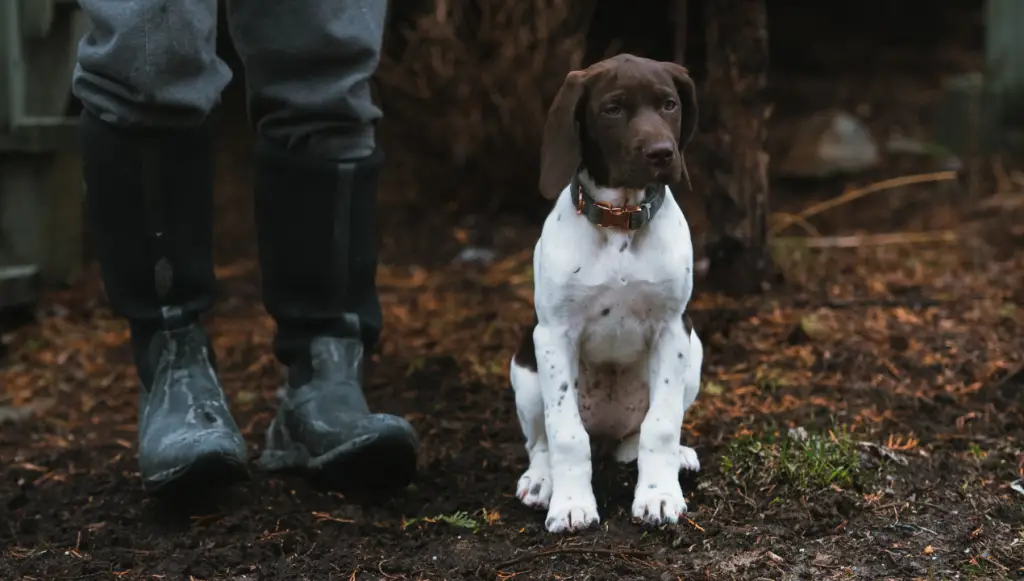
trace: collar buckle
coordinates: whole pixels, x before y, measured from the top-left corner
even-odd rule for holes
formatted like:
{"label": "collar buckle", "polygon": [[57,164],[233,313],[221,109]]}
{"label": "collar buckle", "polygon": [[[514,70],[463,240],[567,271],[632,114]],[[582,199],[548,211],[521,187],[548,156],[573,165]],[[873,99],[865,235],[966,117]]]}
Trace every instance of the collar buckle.
{"label": "collar buckle", "polygon": [[[613,206],[606,202],[600,202],[589,198],[584,189],[583,184],[576,179],[575,184],[575,197],[574,206],[577,215],[584,214],[591,222],[600,227],[631,231],[640,229],[651,219],[658,208],[666,191],[664,187],[658,190],[648,189],[647,197],[641,205]],[[634,222],[633,216],[638,214],[639,221]],[[592,207],[596,212],[587,207]]]}
{"label": "collar buckle", "polygon": [[595,202],[594,205],[598,208],[602,210],[603,215],[602,219],[597,225],[603,227],[610,227],[625,230],[630,230],[632,221],[631,216],[636,213],[643,211],[643,207],[630,205],[619,207],[613,206],[605,202]]}

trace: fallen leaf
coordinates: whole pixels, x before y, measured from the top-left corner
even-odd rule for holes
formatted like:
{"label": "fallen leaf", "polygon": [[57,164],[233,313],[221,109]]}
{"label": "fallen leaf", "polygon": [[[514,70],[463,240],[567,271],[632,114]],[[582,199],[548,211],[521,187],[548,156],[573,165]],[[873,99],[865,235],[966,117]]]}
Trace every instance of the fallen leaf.
{"label": "fallen leaf", "polygon": [[1011,483],[1010,487],[1015,491],[1021,494],[1024,494],[1024,478],[1015,481]]}
{"label": "fallen leaf", "polygon": [[800,321],[800,329],[813,341],[824,341],[828,339],[832,336],[834,330],[827,317],[819,313],[812,313],[803,316]]}

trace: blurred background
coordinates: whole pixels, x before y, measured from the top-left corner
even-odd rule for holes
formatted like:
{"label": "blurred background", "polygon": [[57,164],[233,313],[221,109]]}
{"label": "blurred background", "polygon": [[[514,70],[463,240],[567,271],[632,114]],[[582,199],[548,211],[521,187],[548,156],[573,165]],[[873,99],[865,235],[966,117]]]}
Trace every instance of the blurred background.
{"label": "blurred background", "polygon": [[[894,176],[963,167],[955,158],[969,148],[969,99],[949,86],[985,68],[984,3],[966,0],[938,3],[925,10],[911,2],[870,1],[854,5],[799,1],[766,1],[767,42],[766,85],[735,98],[752,102],[745,110],[721,112],[721,102],[730,98],[728,87],[712,90],[708,63],[751,34],[727,23],[716,45],[709,45],[707,2],[658,0],[648,2],[536,0],[511,3],[445,1],[393,3],[376,90],[386,115],[379,131],[391,163],[381,190],[386,257],[391,261],[448,262],[460,256],[487,256],[531,245],[549,205],[537,193],[539,136],[548,105],[567,72],[619,52],[631,52],[657,59],[684,61],[701,89],[701,132],[687,151],[695,193],[681,198],[702,256],[713,242],[707,209],[733,184],[744,180],[741,160],[716,138],[743,123],[736,115],[767,116],[762,148],[769,156],[767,183],[771,212],[781,215],[840,194],[851,180],[868,183]],[[857,231],[883,232],[946,229],[962,212],[963,183],[929,182],[899,188],[816,216],[815,235]],[[225,29],[219,43],[237,75],[221,106],[222,147],[220,213],[226,224],[219,237],[223,260],[251,251],[246,153],[252,138],[244,120],[244,73],[237,64]],[[709,4],[740,15],[747,8],[741,3]],[[808,234],[800,225],[786,229],[787,234]],[[750,282],[736,290],[744,293],[759,285]],[[729,220],[727,207],[719,212],[719,222]],[[719,79],[733,73],[718,67]],[[992,178],[988,167],[975,172]],[[715,183],[715,171],[726,175]]]}
{"label": "blurred background", "polygon": [[[851,4],[772,0],[763,3],[768,50],[728,21],[762,3],[653,0],[647,2],[538,0],[508,3],[411,0],[392,4],[376,89],[385,117],[378,132],[390,160],[381,191],[386,260],[449,261],[465,252],[474,257],[522,246],[535,234],[548,205],[537,193],[539,137],[547,107],[568,71],[622,51],[657,59],[680,60],[689,67],[701,91],[701,126],[687,157],[696,192],[680,197],[702,254],[721,237],[708,223],[762,220],[770,230],[773,215],[735,217],[715,203],[752,171],[721,141],[748,118],[766,117],[765,132],[736,149],[764,150],[770,160],[763,192],[770,192],[770,212],[794,223],[786,233],[810,232],[790,215],[814,201],[838,195],[851,179],[867,182],[908,173],[963,168],[962,155],[970,144],[970,105],[978,73],[985,68],[984,2],[949,0],[922,8],[915,3],[874,0]],[[244,77],[222,17],[218,44],[235,75],[219,109],[218,262],[230,262],[253,253],[248,155],[253,136],[245,117]],[[24,219],[28,210],[9,193],[3,199],[7,245],[0,243],[0,263],[41,264],[51,280],[71,279],[79,263],[89,264],[88,234],[72,208],[77,184],[70,178],[35,188],[68,191],[60,204],[43,203],[31,211],[46,218]],[[816,216],[813,234],[830,234],[853,229],[879,231],[943,228],[963,206],[954,204],[963,190],[941,181],[906,187]],[[25,55],[49,45],[67,45],[81,23],[71,24],[73,3],[57,1],[46,34],[24,40]],[[741,91],[713,81],[734,74],[724,66],[708,67],[745,42],[744,50],[765,56],[749,70],[736,69],[761,84]],[[78,105],[62,90],[61,76],[52,72],[36,90],[74,115]],[[72,151],[54,166],[52,157],[35,165],[74,175],[73,146],[65,134],[52,148]],[[57,63],[58,73],[73,54],[73,46],[61,46],[46,60],[29,62],[36,68]],[[4,166],[13,173],[26,163],[15,144]],[[35,177],[9,180],[6,190],[26,189]],[[977,189],[992,173],[983,167],[972,175]],[[46,152],[45,131],[35,131],[31,140]],[[722,103],[732,99],[741,105],[735,110]],[[710,40],[708,30],[723,30]],[[708,5],[722,13],[708,15]]]}

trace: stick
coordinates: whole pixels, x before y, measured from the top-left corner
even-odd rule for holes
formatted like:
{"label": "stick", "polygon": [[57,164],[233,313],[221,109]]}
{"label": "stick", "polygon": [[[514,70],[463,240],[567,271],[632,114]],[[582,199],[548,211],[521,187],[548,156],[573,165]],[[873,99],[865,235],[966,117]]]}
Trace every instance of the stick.
{"label": "stick", "polygon": [[789,244],[811,248],[853,248],[907,244],[933,243],[935,242],[954,243],[958,240],[957,233],[951,230],[944,230],[931,232],[915,232],[872,234],[817,237],[789,237],[777,238],[772,242],[780,244]]}
{"label": "stick", "polygon": [[[835,198],[812,205],[795,216],[804,219],[876,192],[913,184],[956,180],[957,172],[950,170],[930,173],[902,176],[870,184],[864,187],[850,190]],[[782,217],[779,223],[772,228],[770,234],[774,235],[795,222],[792,217]]]}
{"label": "stick", "polygon": [[778,220],[787,220],[789,225],[796,225],[802,227],[810,236],[819,236],[820,234],[818,230],[811,224],[797,215],[779,212],[773,213],[773,219]]}
{"label": "stick", "polygon": [[588,554],[618,556],[647,557],[651,557],[650,553],[631,549],[622,549],[620,550],[612,549],[590,548],[580,547],[568,547],[564,548],[553,548],[525,554],[513,559],[499,563],[492,568],[498,570],[527,561],[546,556],[561,554]]}

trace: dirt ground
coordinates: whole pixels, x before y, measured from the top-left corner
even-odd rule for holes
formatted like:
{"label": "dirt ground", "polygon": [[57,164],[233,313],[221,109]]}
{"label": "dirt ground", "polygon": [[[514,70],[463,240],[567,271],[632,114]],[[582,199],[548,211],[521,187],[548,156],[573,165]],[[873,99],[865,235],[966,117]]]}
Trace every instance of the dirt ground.
{"label": "dirt ground", "polygon": [[[34,322],[5,333],[0,348],[0,406],[38,406],[37,417],[0,425],[0,579],[374,580],[379,579],[695,579],[1024,579],[1024,490],[1012,487],[1024,474],[1024,235],[1019,212],[966,213],[950,207],[944,183],[879,193],[810,220],[825,234],[946,228],[957,241],[831,249],[791,247],[776,254],[788,282],[763,296],[736,302],[699,289],[690,310],[706,349],[703,391],[686,419],[684,438],[701,456],[702,472],[681,475],[690,510],[681,525],[646,531],[628,518],[636,469],[601,460],[594,476],[602,522],[598,529],[562,539],[543,531],[543,514],[522,507],[512,493],[526,462],[506,369],[521,329],[532,317],[531,251],[540,221],[520,216],[478,216],[396,201],[410,185],[397,158],[382,187],[384,240],[380,287],[388,327],[368,396],[374,408],[405,415],[423,439],[417,483],[395,499],[373,504],[311,489],[304,481],[261,475],[221,496],[168,507],[142,494],[136,469],[136,379],[130,367],[125,325],[110,316],[93,266],[74,289],[48,294]],[[260,305],[246,173],[248,134],[235,126],[222,132],[217,259],[223,298],[208,319],[233,409],[256,457],[273,409],[281,374],[269,352],[273,326]],[[878,112],[871,126],[883,134],[897,122],[906,131],[920,124],[919,103],[936,89],[933,76],[864,74],[787,83],[777,91],[817,107],[870,105]],[[842,192],[842,181],[807,185],[775,183],[776,210],[790,212]],[[845,181],[855,185],[929,168],[927,162],[903,159]],[[497,253],[489,265],[452,261],[461,250],[479,244]],[[1020,191],[1024,178],[1008,161],[1004,177]]]}

